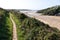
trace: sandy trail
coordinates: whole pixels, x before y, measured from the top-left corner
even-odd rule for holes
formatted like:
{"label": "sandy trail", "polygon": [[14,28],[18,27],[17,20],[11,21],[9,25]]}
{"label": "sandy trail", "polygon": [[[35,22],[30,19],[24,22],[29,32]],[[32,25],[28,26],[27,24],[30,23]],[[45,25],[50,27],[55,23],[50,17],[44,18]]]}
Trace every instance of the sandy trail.
{"label": "sandy trail", "polygon": [[13,36],[12,40],[17,40],[17,34],[16,25],[13,19],[12,18],[12,16],[10,16],[11,22],[12,20],[13,27]]}

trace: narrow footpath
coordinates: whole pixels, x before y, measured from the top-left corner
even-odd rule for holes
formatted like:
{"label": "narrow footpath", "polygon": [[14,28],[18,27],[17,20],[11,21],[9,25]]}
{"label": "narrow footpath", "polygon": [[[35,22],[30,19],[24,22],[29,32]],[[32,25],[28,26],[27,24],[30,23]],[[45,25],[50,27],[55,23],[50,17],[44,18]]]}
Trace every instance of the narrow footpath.
{"label": "narrow footpath", "polygon": [[12,22],[13,26],[13,36],[12,40],[17,40],[17,34],[16,25],[13,19],[12,18],[10,14],[10,18]]}

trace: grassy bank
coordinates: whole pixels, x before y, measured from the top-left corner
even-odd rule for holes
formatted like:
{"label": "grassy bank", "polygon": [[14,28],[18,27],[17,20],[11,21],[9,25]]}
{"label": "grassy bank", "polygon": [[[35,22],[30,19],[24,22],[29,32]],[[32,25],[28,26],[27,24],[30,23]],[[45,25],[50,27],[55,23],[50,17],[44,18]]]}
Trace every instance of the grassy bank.
{"label": "grassy bank", "polygon": [[9,16],[9,12],[3,9],[0,9],[0,40],[12,40],[12,23]]}
{"label": "grassy bank", "polygon": [[33,18],[30,18],[23,14],[12,12],[11,13],[13,14],[11,14],[17,26],[17,28],[18,40],[60,40],[60,31],[59,30],[55,28],[51,28],[50,26],[39,21]]}

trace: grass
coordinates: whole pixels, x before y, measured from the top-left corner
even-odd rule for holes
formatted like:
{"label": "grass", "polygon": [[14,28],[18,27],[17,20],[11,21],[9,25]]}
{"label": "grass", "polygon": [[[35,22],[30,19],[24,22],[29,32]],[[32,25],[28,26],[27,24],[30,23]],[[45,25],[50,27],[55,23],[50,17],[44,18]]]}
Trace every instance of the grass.
{"label": "grass", "polygon": [[10,32],[9,33],[11,36],[10,35],[10,40],[12,40],[12,34],[13,32],[12,33],[13,25],[10,18],[7,17],[6,24],[6,26],[7,24],[9,28],[8,28]]}

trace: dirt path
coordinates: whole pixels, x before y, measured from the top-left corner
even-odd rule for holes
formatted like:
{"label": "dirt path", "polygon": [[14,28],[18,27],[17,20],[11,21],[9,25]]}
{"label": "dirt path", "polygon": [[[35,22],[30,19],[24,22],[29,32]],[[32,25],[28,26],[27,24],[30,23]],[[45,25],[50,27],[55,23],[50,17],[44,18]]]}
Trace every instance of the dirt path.
{"label": "dirt path", "polygon": [[13,24],[13,36],[12,40],[17,40],[17,36],[16,25],[14,21],[11,16],[10,14],[10,18]]}

